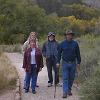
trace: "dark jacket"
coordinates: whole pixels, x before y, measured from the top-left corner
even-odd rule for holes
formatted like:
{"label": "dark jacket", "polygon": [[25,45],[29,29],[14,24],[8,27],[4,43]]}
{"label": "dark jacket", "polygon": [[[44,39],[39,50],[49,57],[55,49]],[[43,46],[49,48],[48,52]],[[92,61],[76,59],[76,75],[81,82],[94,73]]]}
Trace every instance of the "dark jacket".
{"label": "dark jacket", "polygon": [[[23,64],[23,68],[25,68],[27,72],[30,72],[31,58],[31,53],[32,49],[30,48],[26,50],[24,54]],[[39,73],[40,68],[43,68],[43,59],[41,50],[38,48],[36,48],[35,56],[36,60],[37,70]]]}
{"label": "dark jacket", "polygon": [[43,44],[42,52],[44,57],[49,58],[52,56],[55,56],[53,57],[57,58],[58,50],[57,51],[58,47],[58,42],[56,40],[50,41],[49,40],[47,41]]}
{"label": "dark jacket", "polygon": [[67,62],[77,62],[75,63],[80,64],[81,60],[80,52],[79,47],[77,42],[73,40],[71,41],[64,40],[64,41],[60,43],[58,51],[58,59],[57,63],[60,63],[61,57],[62,55],[62,60],[66,61]]}

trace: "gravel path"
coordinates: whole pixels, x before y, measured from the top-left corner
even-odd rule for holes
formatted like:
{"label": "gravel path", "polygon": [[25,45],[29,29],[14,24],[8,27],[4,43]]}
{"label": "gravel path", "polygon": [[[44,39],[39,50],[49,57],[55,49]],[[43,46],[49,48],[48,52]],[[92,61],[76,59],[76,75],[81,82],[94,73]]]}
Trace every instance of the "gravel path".
{"label": "gravel path", "polygon": [[[29,93],[25,93],[23,87],[24,77],[25,73],[22,67],[23,56],[19,53],[6,53],[6,54],[11,61],[14,66],[16,66],[18,72],[20,77],[21,85],[21,99],[23,100],[63,100],[62,97],[62,87],[57,87],[56,98],[54,99],[54,87],[49,87],[48,89],[47,84],[47,82],[48,80],[46,67],[44,67],[42,71],[39,73],[38,82],[39,88],[36,89],[37,93],[35,95],[31,93],[31,89]],[[73,90],[73,96],[68,97],[67,100],[79,100],[76,89],[74,87]]]}
{"label": "gravel path", "polygon": [[15,90],[6,90],[8,91],[4,91],[4,93],[0,95],[0,100],[15,100],[14,96],[15,98]]}

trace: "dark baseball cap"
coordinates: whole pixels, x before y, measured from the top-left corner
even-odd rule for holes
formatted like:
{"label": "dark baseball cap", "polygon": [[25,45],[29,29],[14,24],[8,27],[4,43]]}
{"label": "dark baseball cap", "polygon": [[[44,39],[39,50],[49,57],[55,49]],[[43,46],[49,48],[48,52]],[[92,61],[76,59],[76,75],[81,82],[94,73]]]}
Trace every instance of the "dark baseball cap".
{"label": "dark baseball cap", "polygon": [[55,36],[55,33],[53,32],[49,32],[48,35],[48,37],[52,35]]}

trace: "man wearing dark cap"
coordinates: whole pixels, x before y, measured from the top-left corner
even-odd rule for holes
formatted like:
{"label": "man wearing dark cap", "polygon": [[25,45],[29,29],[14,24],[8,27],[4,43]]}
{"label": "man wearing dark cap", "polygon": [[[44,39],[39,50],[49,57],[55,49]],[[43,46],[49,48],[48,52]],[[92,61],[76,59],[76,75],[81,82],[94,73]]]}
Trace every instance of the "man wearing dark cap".
{"label": "man wearing dark cap", "polygon": [[55,39],[55,33],[53,32],[49,32],[48,35],[48,39],[43,45],[42,51],[43,55],[46,59],[46,62],[48,74],[49,81],[48,82],[48,87],[51,87],[53,83],[53,81],[52,68],[54,70],[55,74],[56,78],[55,76],[56,82],[56,84],[60,85],[59,84],[59,74],[58,70],[59,70],[56,65],[57,59],[58,49],[57,51],[58,47],[58,43]]}
{"label": "man wearing dark cap", "polygon": [[79,67],[81,62],[80,52],[78,43],[77,42],[73,40],[74,33],[71,31],[66,31],[65,35],[66,39],[62,42],[60,43],[58,51],[58,57],[57,64],[56,64],[59,68],[60,64],[61,57],[62,59],[62,69],[63,85],[63,98],[67,98],[67,95],[71,96],[72,94],[71,90],[72,88],[73,82],[75,77],[76,67]]}

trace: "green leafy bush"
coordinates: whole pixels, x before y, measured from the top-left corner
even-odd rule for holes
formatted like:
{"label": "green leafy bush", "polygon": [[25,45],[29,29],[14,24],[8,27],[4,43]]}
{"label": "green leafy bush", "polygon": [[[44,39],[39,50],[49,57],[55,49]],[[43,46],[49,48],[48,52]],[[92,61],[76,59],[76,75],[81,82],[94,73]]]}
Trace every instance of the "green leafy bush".
{"label": "green leafy bush", "polygon": [[99,56],[100,52],[100,45],[99,47],[100,41],[100,36],[96,37],[98,36],[90,35],[86,35],[80,38],[80,45],[82,58],[81,71],[79,77],[80,82],[82,83],[81,85],[80,96],[80,100],[99,100],[100,98],[100,54]]}
{"label": "green leafy bush", "polygon": [[100,36],[97,37],[93,35],[84,35],[86,36],[82,36],[79,40],[78,39],[80,47],[81,51],[80,49],[81,53],[82,60],[81,67],[81,71],[79,77],[79,79],[81,83],[88,80],[88,79],[91,75],[91,74],[98,65],[99,59],[100,61],[100,56],[98,55],[100,52],[100,48],[98,44],[100,43]]}
{"label": "green leafy bush", "polygon": [[80,100],[100,100],[100,66],[97,68],[96,69],[94,72],[94,74],[93,72],[90,78],[88,78],[88,79],[82,86],[81,90],[79,91],[81,91],[80,96]]}

